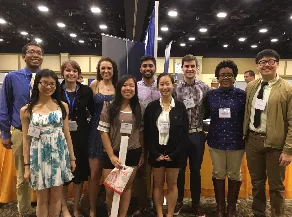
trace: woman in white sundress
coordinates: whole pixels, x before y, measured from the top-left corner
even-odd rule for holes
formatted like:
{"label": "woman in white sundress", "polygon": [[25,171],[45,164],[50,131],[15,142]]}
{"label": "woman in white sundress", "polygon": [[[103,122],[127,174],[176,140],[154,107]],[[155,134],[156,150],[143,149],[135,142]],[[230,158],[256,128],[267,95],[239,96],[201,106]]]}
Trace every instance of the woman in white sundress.
{"label": "woman in white sundress", "polygon": [[31,101],[21,109],[20,114],[23,133],[23,141],[24,163],[25,169],[24,178],[36,192],[37,196],[37,217],[59,216],[61,208],[62,189],[62,185],[66,182],[70,181],[73,177],[72,172],[75,168],[75,158],[71,139],[69,131],[68,112],[68,105],[60,100],[60,86],[58,78],[54,72],[47,69],[43,69],[36,75],[32,91]]}

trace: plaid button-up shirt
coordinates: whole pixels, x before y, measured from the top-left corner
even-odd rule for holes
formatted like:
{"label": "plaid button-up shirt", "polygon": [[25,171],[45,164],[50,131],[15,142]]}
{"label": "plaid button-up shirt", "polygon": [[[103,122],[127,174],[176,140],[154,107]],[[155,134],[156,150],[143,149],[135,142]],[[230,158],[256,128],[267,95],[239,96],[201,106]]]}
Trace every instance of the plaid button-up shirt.
{"label": "plaid button-up shirt", "polygon": [[210,88],[207,84],[199,80],[196,80],[190,85],[185,82],[186,81],[180,80],[175,87],[174,91],[176,99],[180,101],[191,99],[194,101],[195,106],[191,108],[187,109],[188,113],[189,121],[189,131],[193,130],[202,129],[203,127],[203,120],[205,109],[204,110],[203,100]]}

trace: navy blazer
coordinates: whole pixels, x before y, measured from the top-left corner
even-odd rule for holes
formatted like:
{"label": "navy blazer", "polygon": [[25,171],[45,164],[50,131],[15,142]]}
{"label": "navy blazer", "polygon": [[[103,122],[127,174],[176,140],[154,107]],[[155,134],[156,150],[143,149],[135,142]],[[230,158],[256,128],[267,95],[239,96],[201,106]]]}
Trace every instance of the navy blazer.
{"label": "navy blazer", "polygon": [[[186,146],[189,140],[188,135],[189,122],[186,108],[183,102],[175,100],[175,106],[170,111],[169,116],[170,120],[169,139],[167,144],[164,150],[164,154],[169,156],[173,161],[180,163],[186,163]],[[160,104],[160,100],[155,100],[148,105],[145,111],[144,118],[144,144],[146,149],[149,150],[149,164],[155,163],[156,159],[163,153],[158,152],[161,145],[159,143],[159,132],[157,126],[157,122],[158,118],[162,112],[162,108]]]}

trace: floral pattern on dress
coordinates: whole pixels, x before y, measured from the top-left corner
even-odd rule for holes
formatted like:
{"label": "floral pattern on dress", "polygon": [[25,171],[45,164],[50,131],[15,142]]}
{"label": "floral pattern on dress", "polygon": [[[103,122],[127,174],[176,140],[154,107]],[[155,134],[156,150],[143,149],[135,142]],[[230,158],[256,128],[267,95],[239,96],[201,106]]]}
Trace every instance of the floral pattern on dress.
{"label": "floral pattern on dress", "polygon": [[47,114],[43,114],[33,113],[30,121],[32,125],[40,128],[40,134],[39,138],[31,137],[30,154],[30,186],[35,190],[40,190],[50,188],[54,186],[59,186],[63,184],[72,180],[73,176],[71,172],[71,168],[69,152],[68,147],[63,131],[63,127],[62,112],[59,110]]}

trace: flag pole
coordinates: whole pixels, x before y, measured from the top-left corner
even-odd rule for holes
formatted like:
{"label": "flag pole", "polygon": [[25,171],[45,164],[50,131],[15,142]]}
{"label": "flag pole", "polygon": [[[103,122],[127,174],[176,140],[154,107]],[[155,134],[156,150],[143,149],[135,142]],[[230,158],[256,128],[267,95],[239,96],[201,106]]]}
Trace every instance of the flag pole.
{"label": "flag pole", "polygon": [[156,60],[157,58],[158,43],[156,42],[158,42],[157,37],[158,39],[158,20],[159,10],[158,12],[159,8],[159,1],[155,1],[155,29],[154,44],[154,56]]}

